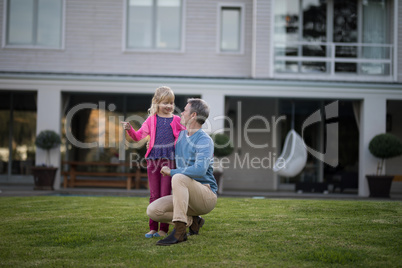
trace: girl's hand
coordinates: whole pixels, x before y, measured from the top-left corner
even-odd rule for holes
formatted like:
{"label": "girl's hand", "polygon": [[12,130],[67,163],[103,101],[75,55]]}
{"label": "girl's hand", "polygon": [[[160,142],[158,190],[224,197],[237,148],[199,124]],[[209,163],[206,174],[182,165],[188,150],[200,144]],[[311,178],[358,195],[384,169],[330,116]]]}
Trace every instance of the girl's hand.
{"label": "girl's hand", "polygon": [[124,129],[127,130],[131,129],[131,126],[129,122],[127,122],[121,121],[121,123]]}

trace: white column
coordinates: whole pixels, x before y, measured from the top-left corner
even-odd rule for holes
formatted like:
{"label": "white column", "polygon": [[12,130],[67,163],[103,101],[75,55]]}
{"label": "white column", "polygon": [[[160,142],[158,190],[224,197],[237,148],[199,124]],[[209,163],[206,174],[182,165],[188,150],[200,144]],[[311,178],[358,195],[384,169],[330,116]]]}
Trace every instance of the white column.
{"label": "white column", "polygon": [[202,95],[202,99],[206,101],[208,104],[210,108],[210,112],[209,117],[207,121],[203,126],[204,130],[208,133],[223,132],[224,130],[224,125],[225,119],[224,121],[225,111],[225,98],[224,94],[216,93],[207,93],[209,94],[204,94]]}
{"label": "white column", "polygon": [[368,149],[369,143],[374,136],[386,132],[386,98],[377,95],[367,97],[363,100],[360,111],[361,118],[360,123],[360,132],[359,155],[359,184],[358,195],[362,197],[369,197],[369,192],[366,175],[375,174],[377,165],[379,160],[372,155]]}
{"label": "white column", "polygon": [[[37,97],[37,120],[36,133],[38,134],[44,130],[52,130],[60,134],[61,134],[61,92],[59,89],[49,88],[42,88],[38,90]],[[60,147],[50,150],[50,164],[55,167],[60,167],[61,156],[60,151]],[[46,162],[46,151],[38,148],[36,150],[36,165],[41,165]],[[57,173],[54,185],[54,189],[60,189],[60,168]]]}

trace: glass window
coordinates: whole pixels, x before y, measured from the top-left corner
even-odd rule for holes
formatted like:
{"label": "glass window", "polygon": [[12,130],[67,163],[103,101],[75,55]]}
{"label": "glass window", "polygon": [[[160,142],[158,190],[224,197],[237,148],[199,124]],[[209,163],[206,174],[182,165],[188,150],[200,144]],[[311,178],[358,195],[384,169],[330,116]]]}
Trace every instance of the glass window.
{"label": "glass window", "polygon": [[127,48],[132,49],[149,49],[172,50],[179,50],[181,47],[181,28],[182,0],[129,0],[127,10]]}
{"label": "glass window", "polygon": [[35,165],[35,145],[34,145],[36,134],[36,118],[37,114],[36,110],[36,93],[30,92],[0,92],[0,119],[2,123],[0,126],[0,175],[5,175],[9,176],[14,175],[31,175],[31,167]]}
{"label": "glass window", "polygon": [[[124,131],[120,122],[128,120],[137,131],[148,116],[147,110],[148,110],[152,101],[152,94],[103,94],[81,93],[65,93],[63,96],[64,116],[62,120],[63,141],[62,150],[62,160],[71,161],[98,162],[111,162],[116,156],[127,161],[135,161],[139,160],[143,164],[143,158],[146,151],[146,147],[147,137],[138,142],[133,141]],[[200,96],[176,95],[175,99],[176,109],[175,114],[179,114],[181,109],[185,106],[188,98]],[[71,134],[79,142],[88,144],[97,142],[99,146],[80,146],[68,138],[67,134]],[[96,105],[96,108],[83,108],[74,112],[73,108],[83,104],[87,104]],[[100,171],[106,167],[101,166],[96,167],[91,167],[91,171]],[[121,144],[125,135],[126,143]],[[72,132],[66,134],[66,130]],[[137,156],[141,156],[140,160]]]}
{"label": "glass window", "polygon": [[37,119],[36,104],[36,93],[15,93],[13,97],[14,103],[12,119],[13,117],[12,136],[12,175],[31,175],[31,169],[35,164],[35,146],[34,144],[36,136],[36,123]]}
{"label": "glass window", "polygon": [[276,0],[274,8],[274,68],[276,73],[319,73],[333,75],[341,74],[370,75],[378,75],[389,76],[391,72],[393,46],[390,42],[390,33],[392,2],[387,0]]}
{"label": "glass window", "polygon": [[62,13],[63,0],[8,0],[7,13],[7,37],[6,39],[7,45],[18,46],[25,46],[59,48],[62,46],[62,23],[63,11]]}
{"label": "glass window", "polygon": [[[363,32],[362,34],[363,42],[370,45],[363,47],[362,57],[366,59],[388,59],[391,55],[390,47],[386,45],[389,38],[389,27],[387,26],[388,20],[388,11],[387,2],[384,0],[365,0],[363,3],[363,23],[362,27]],[[390,64],[382,63],[365,63],[360,66],[362,73],[374,75],[389,74],[390,72]]]}
{"label": "glass window", "polygon": [[10,106],[11,94],[6,92],[0,92],[0,119],[2,123],[0,125],[0,175],[4,174],[8,174],[8,166],[10,154],[10,117],[11,111]]}
{"label": "glass window", "polygon": [[[358,19],[357,8],[357,1],[343,0],[335,1],[334,6],[333,31],[333,39],[335,43],[357,43],[358,39],[358,34],[357,30],[358,24],[357,17]],[[338,58],[357,58],[357,45],[349,46],[337,45],[335,49],[335,56]],[[335,72],[352,73],[356,73],[357,69],[357,63],[353,63],[335,62]]]}
{"label": "glass window", "polygon": [[[274,16],[275,23],[274,35],[275,45],[275,56],[297,56],[299,48],[297,43],[299,36],[299,15],[300,11],[299,4],[299,0],[286,0],[282,1],[275,1],[275,18]],[[276,72],[298,72],[298,62],[291,60],[282,60],[275,60],[275,68]]]}
{"label": "glass window", "polygon": [[[309,1],[303,1],[302,4],[303,19],[302,36],[302,40],[312,43],[314,42],[314,44],[304,45],[302,47],[302,55],[308,57],[325,57],[328,53],[328,47],[324,44],[327,39],[327,6],[325,2],[317,0],[311,0]],[[327,73],[327,66],[326,62],[305,61],[301,65],[301,72],[306,73]]]}
{"label": "glass window", "polygon": [[241,48],[241,7],[221,7],[221,23],[220,27],[221,31],[220,42],[220,51],[225,52],[240,52]]}

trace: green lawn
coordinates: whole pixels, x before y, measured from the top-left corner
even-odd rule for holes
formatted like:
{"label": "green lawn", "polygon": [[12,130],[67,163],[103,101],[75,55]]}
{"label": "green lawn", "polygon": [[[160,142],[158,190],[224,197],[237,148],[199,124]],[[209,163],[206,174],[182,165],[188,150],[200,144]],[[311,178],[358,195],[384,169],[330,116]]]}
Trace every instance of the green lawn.
{"label": "green lawn", "polygon": [[143,236],[148,230],[148,219],[145,213],[149,198],[133,197],[102,197],[46,196],[42,197],[0,197],[0,267],[165,267],[328,267],[402,267],[402,202],[360,201],[340,201],[230,198],[219,198],[217,207],[209,214],[205,216],[206,222],[199,235],[190,237],[187,242],[167,247],[154,246],[158,238],[147,239]]}

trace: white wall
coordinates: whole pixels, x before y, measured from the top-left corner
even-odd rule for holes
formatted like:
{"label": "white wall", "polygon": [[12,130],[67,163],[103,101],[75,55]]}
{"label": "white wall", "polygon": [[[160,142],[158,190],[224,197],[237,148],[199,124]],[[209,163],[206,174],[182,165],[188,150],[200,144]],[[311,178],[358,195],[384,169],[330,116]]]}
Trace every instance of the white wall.
{"label": "white wall", "polygon": [[359,189],[358,194],[365,197],[369,196],[368,184],[365,176],[375,174],[378,160],[369,151],[368,146],[372,138],[378,134],[385,133],[386,131],[386,97],[377,95],[375,96],[366,96],[361,104],[360,121],[360,125],[359,132],[360,130],[359,157]]}
{"label": "white wall", "polygon": [[203,99],[207,102],[210,108],[210,112],[208,120],[206,122],[203,127],[207,133],[211,134],[212,133],[220,133],[224,132],[224,124],[225,120],[223,116],[225,115],[225,95],[219,92],[208,92],[210,93],[205,93],[200,97]]}
{"label": "white wall", "polygon": [[[272,61],[273,1],[253,0],[211,0],[207,1],[191,0],[184,0],[185,5],[184,50],[180,52],[133,52],[123,51],[124,11],[124,0],[117,1],[103,0],[66,0],[64,48],[59,50],[0,48],[0,71],[21,72],[51,72],[66,73],[140,75],[156,75],[210,77],[273,78]],[[225,54],[217,53],[218,11],[218,5],[223,3],[244,4],[246,13],[245,19],[244,54]],[[402,59],[402,16],[398,15],[397,28],[392,34],[396,34],[397,46],[394,51],[397,59],[397,81],[402,81]],[[5,4],[5,0],[0,2],[0,37],[4,40]],[[286,76],[286,79],[317,79],[324,80],[333,79],[326,76],[311,76],[307,78],[305,74]],[[388,0],[397,3],[397,15],[402,13],[402,0]],[[347,80],[352,79],[368,79],[355,76],[339,78]],[[388,78],[378,77],[382,81]],[[378,79],[373,76],[369,79]],[[280,78],[284,76],[275,75]]]}
{"label": "white wall", "polygon": [[[48,87],[44,86],[39,88],[37,94],[37,125],[36,130],[38,135],[42,130],[52,130],[60,134],[61,122],[61,92],[60,88],[52,86]],[[56,178],[54,184],[54,189],[60,189],[60,160],[61,162],[60,148],[50,149],[50,164],[55,167],[59,168],[57,172]],[[36,153],[36,165],[41,165],[46,163],[46,151],[41,149],[37,148]]]}
{"label": "white wall", "polygon": [[[185,47],[184,52],[123,52],[124,1],[96,0],[66,0],[65,43],[65,48],[61,50],[16,49],[12,48],[0,49],[0,71],[52,72],[71,73],[86,73],[152,75],[167,75],[221,77],[251,77],[251,53],[252,1],[244,0],[227,0],[211,1],[185,0],[186,15],[184,41]],[[244,3],[246,12],[245,21],[245,49],[243,54],[220,54],[216,52],[217,34],[218,3]],[[0,35],[5,38],[3,33],[4,15],[4,1],[0,1]]]}

